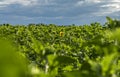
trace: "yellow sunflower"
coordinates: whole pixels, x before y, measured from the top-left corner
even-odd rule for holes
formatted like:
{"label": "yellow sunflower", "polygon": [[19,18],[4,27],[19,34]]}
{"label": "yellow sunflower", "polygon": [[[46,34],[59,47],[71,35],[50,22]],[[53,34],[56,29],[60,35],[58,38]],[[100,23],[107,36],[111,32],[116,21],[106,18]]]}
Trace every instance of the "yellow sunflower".
{"label": "yellow sunflower", "polygon": [[60,32],[60,36],[62,37],[64,33],[62,32]]}

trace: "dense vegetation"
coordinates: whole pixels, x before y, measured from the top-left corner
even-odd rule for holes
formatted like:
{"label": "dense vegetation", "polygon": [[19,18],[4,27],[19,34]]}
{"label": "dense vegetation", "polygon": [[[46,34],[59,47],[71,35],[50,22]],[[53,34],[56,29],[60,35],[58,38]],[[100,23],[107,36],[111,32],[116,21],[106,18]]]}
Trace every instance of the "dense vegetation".
{"label": "dense vegetation", "polygon": [[[77,26],[73,25],[63,26],[58,26],[54,24],[48,24],[50,25],[42,24],[30,24],[26,26],[22,25],[19,25],[13,26],[9,24],[1,24],[0,27],[0,61],[3,64],[0,64],[0,77],[120,77],[120,27],[120,21],[115,19],[111,19],[110,17],[107,17],[107,21],[104,26],[99,23],[92,23],[89,25]],[[10,67],[5,70],[5,66]]]}

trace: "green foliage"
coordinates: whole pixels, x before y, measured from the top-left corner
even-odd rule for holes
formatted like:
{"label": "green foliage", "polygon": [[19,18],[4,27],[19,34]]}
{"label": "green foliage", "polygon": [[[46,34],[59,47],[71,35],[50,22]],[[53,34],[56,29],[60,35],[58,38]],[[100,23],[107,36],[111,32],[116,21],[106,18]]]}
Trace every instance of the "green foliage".
{"label": "green foliage", "polygon": [[[114,20],[109,17],[107,17],[107,21],[106,26],[102,26],[101,24],[96,22],[89,25],[79,26],[72,25],[66,26],[59,26],[52,24],[47,25],[43,24],[30,24],[27,26],[12,26],[9,24],[4,24],[0,26],[0,38],[7,40],[11,40],[12,45],[5,42],[0,41],[0,60],[2,64],[0,65],[1,69],[3,67],[9,67],[13,68],[8,70],[4,72],[0,72],[4,74],[12,70],[15,71],[14,69],[13,65],[15,68],[22,70],[23,75],[25,73],[26,77],[30,77],[28,76],[35,77],[120,77],[120,55],[119,57],[120,51],[120,37],[119,33],[120,33],[119,25],[120,27],[119,20]],[[21,77],[18,75],[9,75],[12,77]],[[12,64],[13,63],[12,67],[11,66],[7,66],[4,64],[10,65]],[[26,60],[21,58],[25,57],[28,59]],[[29,65],[25,64],[29,62]],[[8,76],[4,76],[2,77],[6,77]],[[28,68],[29,70],[26,69]]]}
{"label": "green foliage", "polygon": [[107,19],[107,23],[106,23],[108,27],[108,28],[113,29],[120,27],[120,20],[114,19],[114,20],[111,18],[107,16],[106,19]]}
{"label": "green foliage", "polygon": [[29,72],[27,68],[27,65],[25,57],[22,55],[22,53],[16,51],[16,50],[11,44],[11,43],[6,40],[4,40],[0,39],[0,77],[29,77]]}

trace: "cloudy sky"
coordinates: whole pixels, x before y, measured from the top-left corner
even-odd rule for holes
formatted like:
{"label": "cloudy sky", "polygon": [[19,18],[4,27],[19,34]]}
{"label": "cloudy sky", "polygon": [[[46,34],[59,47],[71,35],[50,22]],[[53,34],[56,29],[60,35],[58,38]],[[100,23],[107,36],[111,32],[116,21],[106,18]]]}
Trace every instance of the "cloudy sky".
{"label": "cloudy sky", "polygon": [[0,24],[6,23],[15,24],[21,24],[38,23],[42,23],[49,24],[51,23],[61,25],[77,24],[78,25],[85,24],[89,24],[92,22],[98,22],[103,23],[106,21],[105,17],[108,16],[112,17],[113,18],[120,19],[120,0],[0,0]]}

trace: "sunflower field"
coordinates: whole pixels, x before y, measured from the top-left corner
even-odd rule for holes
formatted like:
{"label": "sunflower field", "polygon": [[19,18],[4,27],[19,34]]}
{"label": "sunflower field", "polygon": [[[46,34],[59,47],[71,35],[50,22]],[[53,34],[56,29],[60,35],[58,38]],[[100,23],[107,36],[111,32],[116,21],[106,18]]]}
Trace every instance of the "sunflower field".
{"label": "sunflower field", "polygon": [[109,18],[111,17],[106,17],[107,21],[104,25],[102,25],[98,22],[92,23],[88,25],[84,25],[80,26],[76,25],[69,25],[65,26],[63,25],[59,26],[54,24],[39,24],[19,25],[15,25],[15,26],[8,24],[1,24],[0,27],[0,77],[120,77],[120,24],[120,20],[114,19]]}

